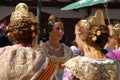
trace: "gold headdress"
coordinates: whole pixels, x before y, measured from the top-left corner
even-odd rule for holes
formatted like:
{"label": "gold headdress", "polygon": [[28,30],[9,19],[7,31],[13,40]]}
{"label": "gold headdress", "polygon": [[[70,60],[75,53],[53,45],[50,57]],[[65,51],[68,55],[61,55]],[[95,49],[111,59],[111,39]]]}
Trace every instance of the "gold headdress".
{"label": "gold headdress", "polygon": [[48,19],[48,21],[51,20],[55,19],[57,17],[54,15],[50,15]]}
{"label": "gold headdress", "polygon": [[102,32],[100,31],[100,27],[98,26],[103,25],[105,25],[104,17],[103,12],[102,10],[97,10],[95,14],[95,16],[91,16],[89,20],[89,22],[91,26],[89,27],[91,27],[90,34],[91,38],[92,36],[92,41],[96,41],[97,40],[97,36],[100,36]]}
{"label": "gold headdress", "polygon": [[53,21],[58,18],[54,15],[50,15],[48,19],[48,24],[53,25],[55,23]]}
{"label": "gold headdress", "polygon": [[105,22],[103,12],[102,10],[97,10],[95,14],[95,16],[90,17],[89,22],[91,23],[89,24],[93,26],[94,25],[105,25]]}
{"label": "gold headdress", "polygon": [[31,12],[29,12],[28,7],[25,3],[21,3],[17,4],[17,5],[14,12],[12,12],[10,20],[11,21],[23,19],[30,20],[34,22],[38,23],[38,18]]}
{"label": "gold headdress", "polygon": [[96,24],[99,25],[105,25],[105,22],[103,12],[102,10],[97,10],[95,14],[96,20]]}

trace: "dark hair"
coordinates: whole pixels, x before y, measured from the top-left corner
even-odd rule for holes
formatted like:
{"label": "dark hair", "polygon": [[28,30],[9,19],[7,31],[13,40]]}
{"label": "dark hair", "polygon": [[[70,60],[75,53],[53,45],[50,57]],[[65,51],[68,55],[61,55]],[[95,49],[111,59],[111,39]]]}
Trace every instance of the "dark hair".
{"label": "dark hair", "polygon": [[[101,48],[104,47],[108,40],[109,35],[110,36],[109,32],[109,28],[105,25],[100,25],[96,26],[92,26],[90,29],[89,33],[89,37],[87,41],[89,42],[87,43],[93,46],[100,46]],[[96,40],[91,39],[93,38],[96,37]],[[99,34],[96,33],[99,31]]]}
{"label": "dark hair", "polygon": [[48,32],[51,32],[55,23],[57,22],[61,22],[61,20],[60,19],[56,17],[56,18],[49,20],[48,19],[48,23],[46,27],[46,28]]}
{"label": "dark hair", "polygon": [[57,17],[54,15],[50,15],[48,19],[47,25],[45,27],[46,34],[46,38],[49,39],[48,36],[49,38],[49,31],[50,33],[53,29],[55,23],[57,22],[61,22],[61,19]]}

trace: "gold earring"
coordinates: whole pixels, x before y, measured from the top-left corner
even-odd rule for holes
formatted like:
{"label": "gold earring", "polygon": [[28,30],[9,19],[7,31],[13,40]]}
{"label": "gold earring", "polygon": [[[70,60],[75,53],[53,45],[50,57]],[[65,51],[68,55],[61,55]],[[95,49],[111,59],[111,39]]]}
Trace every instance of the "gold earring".
{"label": "gold earring", "polygon": [[81,33],[79,30],[78,34],[80,35]]}

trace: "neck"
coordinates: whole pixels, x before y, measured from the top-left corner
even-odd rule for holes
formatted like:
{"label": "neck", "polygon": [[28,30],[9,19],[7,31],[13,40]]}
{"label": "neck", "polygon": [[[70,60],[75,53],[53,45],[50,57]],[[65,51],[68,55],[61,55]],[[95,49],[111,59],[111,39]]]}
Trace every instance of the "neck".
{"label": "neck", "polygon": [[114,48],[116,47],[111,44],[106,44],[106,46],[104,47],[108,48],[113,49],[111,50],[116,49]]}
{"label": "neck", "polygon": [[58,40],[54,40],[50,39],[49,42],[50,45],[55,48],[58,48],[60,43],[59,42]]}

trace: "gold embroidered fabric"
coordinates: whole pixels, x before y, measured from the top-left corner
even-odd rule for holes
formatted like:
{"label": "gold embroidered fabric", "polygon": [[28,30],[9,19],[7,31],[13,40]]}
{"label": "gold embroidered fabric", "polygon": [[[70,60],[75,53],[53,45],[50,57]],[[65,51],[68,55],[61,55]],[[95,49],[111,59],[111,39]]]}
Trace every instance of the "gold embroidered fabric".
{"label": "gold embroidered fabric", "polygon": [[31,49],[33,48],[27,47],[20,47],[19,45],[15,45],[13,46],[8,46],[1,48],[0,49],[0,60],[1,58],[0,63],[0,80],[30,80],[34,75],[41,67],[43,64],[45,60],[45,56],[42,54],[44,53],[41,49],[40,51],[36,50],[38,51]]}
{"label": "gold embroidered fabric", "polygon": [[[62,49],[64,53],[64,56],[60,57],[58,57],[54,55],[50,55],[49,52],[49,44],[48,46],[45,42],[43,45],[44,49],[45,47],[46,52],[46,56],[53,60],[55,62],[57,71],[56,78],[57,76],[58,80],[61,80],[62,79],[63,69],[64,69],[62,65],[63,63],[72,57],[72,53],[69,47],[67,46],[63,43],[61,43],[61,46],[64,48]],[[57,54],[57,53],[56,52],[56,54]]]}
{"label": "gold embroidered fabric", "polygon": [[119,66],[118,62],[112,59],[106,59],[108,58],[104,59],[96,59],[85,57],[78,56],[69,60],[64,64],[63,65],[69,69],[73,74],[73,75],[81,80],[119,80]]}
{"label": "gold embroidered fabric", "polygon": [[30,20],[34,22],[38,23],[38,19],[33,13],[29,11],[28,6],[24,3],[20,3],[15,7],[15,11],[13,12],[12,12],[10,20],[11,21],[23,19]]}

